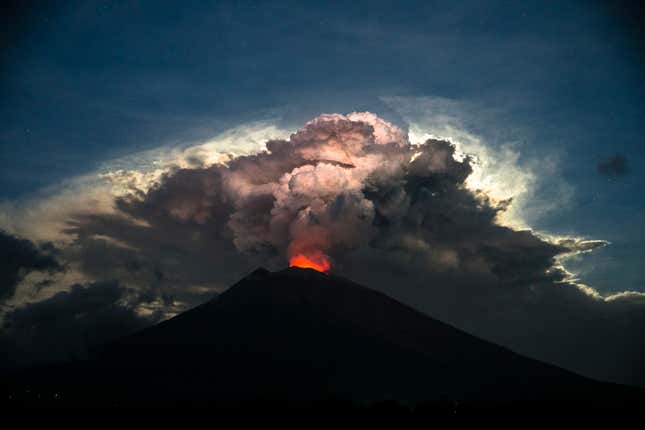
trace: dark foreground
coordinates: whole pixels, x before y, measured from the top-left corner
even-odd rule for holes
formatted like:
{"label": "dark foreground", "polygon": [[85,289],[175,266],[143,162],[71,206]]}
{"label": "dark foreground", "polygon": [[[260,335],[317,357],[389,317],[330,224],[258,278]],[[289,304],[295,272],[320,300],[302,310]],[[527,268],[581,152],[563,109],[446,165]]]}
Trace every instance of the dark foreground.
{"label": "dark foreground", "polygon": [[22,415],[26,412],[44,410],[65,414],[69,411],[80,417],[85,412],[94,417],[98,412],[108,420],[129,416],[148,417],[155,422],[189,416],[195,419],[206,416],[245,422],[267,422],[284,421],[306,423],[310,425],[340,421],[379,424],[415,424],[427,428],[428,424],[449,421],[468,421],[472,419],[519,420],[526,422],[560,420],[563,416],[581,423],[599,420],[620,420],[633,416],[639,416],[645,405],[645,395],[632,393],[610,399],[602,395],[595,399],[588,397],[556,400],[512,401],[446,401],[420,402],[413,405],[405,404],[395,401],[382,401],[363,404],[337,399],[310,401],[294,401],[278,396],[238,401],[181,401],[133,402],[123,401],[106,393],[87,393],[84,397],[80,392],[69,395],[35,389],[8,394],[0,405],[1,409]]}

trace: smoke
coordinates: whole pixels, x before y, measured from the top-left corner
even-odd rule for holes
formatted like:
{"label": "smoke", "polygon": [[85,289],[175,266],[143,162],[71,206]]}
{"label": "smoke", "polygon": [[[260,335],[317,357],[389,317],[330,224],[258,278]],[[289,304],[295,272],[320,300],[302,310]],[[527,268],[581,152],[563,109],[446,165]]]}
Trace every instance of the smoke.
{"label": "smoke", "polygon": [[[157,250],[169,241],[174,248],[172,253],[180,259],[179,250],[194,254],[196,250],[206,252],[210,267],[219,263],[228,268],[258,262],[278,268],[297,256],[323,262],[339,272],[355,271],[365,265],[356,261],[356,256],[383,254],[403,269],[421,273],[451,272],[459,279],[475,276],[493,283],[529,286],[548,275],[548,282],[571,280],[571,275],[558,264],[563,257],[602,246],[605,242],[542,237],[528,230],[516,230],[499,222],[513,201],[471,186],[475,160],[471,156],[459,153],[452,142],[430,138],[421,143],[411,143],[405,131],[370,112],[346,114],[324,114],[310,121],[286,139],[270,139],[262,152],[231,157],[216,164],[177,167],[162,174],[153,185],[115,198],[116,213],[109,216],[77,216],[67,232],[78,237],[102,237],[146,255],[151,246]],[[177,271],[156,254],[154,264],[167,267],[161,271]]]}
{"label": "smoke", "polygon": [[[278,267],[296,255],[322,255],[325,259],[341,261],[355,249],[369,247],[395,253],[407,252],[417,258],[422,254],[429,265],[437,269],[485,270],[501,273],[497,255],[496,248],[510,248],[519,240],[528,253],[545,249],[543,260],[535,269],[545,271],[558,254],[575,251],[575,247],[548,243],[527,232],[518,234],[497,224],[495,219],[508,208],[510,200],[491,199],[486,193],[471,191],[466,183],[473,170],[470,156],[457,157],[454,144],[431,138],[420,144],[411,144],[403,130],[370,113],[353,113],[348,115],[326,114],[315,118],[287,139],[270,140],[262,153],[233,158],[230,162],[197,169],[182,169],[145,194],[121,198],[118,203],[122,211],[135,218],[151,222],[149,210],[162,211],[159,215],[178,221],[222,227],[231,234],[231,242],[239,253],[270,258]],[[424,263],[418,270],[428,269]]]}

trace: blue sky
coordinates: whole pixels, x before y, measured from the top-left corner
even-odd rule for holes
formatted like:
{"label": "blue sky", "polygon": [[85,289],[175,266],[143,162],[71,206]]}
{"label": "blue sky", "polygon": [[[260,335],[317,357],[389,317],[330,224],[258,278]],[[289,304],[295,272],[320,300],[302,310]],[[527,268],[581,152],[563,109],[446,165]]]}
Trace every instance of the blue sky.
{"label": "blue sky", "polygon": [[[272,117],[286,127],[301,124],[322,112],[371,111],[405,128],[401,110],[383,100],[393,96],[411,99],[440,98],[473,108],[461,117],[467,129],[484,138],[491,149],[512,141],[520,153],[519,163],[539,167],[540,163],[557,162],[557,170],[544,170],[532,205],[562,200],[561,206],[529,220],[537,230],[608,240],[612,244],[569,264],[585,281],[602,291],[645,290],[645,277],[639,264],[645,257],[644,149],[645,113],[642,43],[637,14],[602,2],[351,2],[182,2],[140,1],[136,2],[71,2],[47,5],[11,16],[3,47],[0,110],[0,199],[14,201],[70,178],[95,172],[108,160],[177,142],[206,140],[224,130],[246,122]],[[613,178],[598,173],[597,165],[617,153],[625,157],[630,172]],[[572,193],[560,200],[564,183]]]}

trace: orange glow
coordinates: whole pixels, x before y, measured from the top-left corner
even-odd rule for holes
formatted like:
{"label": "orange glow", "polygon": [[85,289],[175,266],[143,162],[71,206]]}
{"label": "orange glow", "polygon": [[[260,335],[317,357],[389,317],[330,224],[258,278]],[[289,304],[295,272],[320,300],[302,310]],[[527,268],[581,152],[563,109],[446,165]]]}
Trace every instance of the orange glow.
{"label": "orange glow", "polygon": [[289,263],[289,267],[310,268],[322,272],[327,272],[330,268],[330,263],[328,257],[322,253],[316,253],[316,255],[309,256],[302,254],[298,254],[291,257]]}

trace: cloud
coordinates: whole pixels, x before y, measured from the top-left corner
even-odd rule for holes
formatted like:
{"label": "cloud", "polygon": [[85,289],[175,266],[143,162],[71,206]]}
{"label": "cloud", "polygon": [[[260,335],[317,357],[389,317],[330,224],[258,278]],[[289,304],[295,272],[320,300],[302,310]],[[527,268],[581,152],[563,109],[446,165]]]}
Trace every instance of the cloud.
{"label": "cloud", "polygon": [[619,177],[627,175],[629,171],[627,160],[622,154],[617,154],[604,160],[598,163],[597,170],[600,175],[611,177]]}
{"label": "cloud", "polygon": [[73,285],[69,291],[59,292],[49,299],[15,308],[4,317],[0,342],[6,347],[5,368],[13,368],[53,361],[84,358],[91,347],[101,343],[132,332],[160,319],[160,315],[142,315],[136,312],[134,305],[148,300],[123,287],[116,281],[106,281],[83,285]]}
{"label": "cloud", "polygon": [[0,227],[9,233],[28,238],[34,241],[51,242],[67,246],[74,238],[66,233],[67,223],[77,217],[101,214],[114,214],[114,201],[120,196],[145,193],[164,177],[178,170],[209,166],[216,163],[222,163],[239,156],[246,155],[265,149],[266,141],[287,136],[289,132],[268,121],[255,121],[238,126],[217,135],[205,142],[183,142],[142,151],[119,158],[107,161],[94,173],[69,179],[47,187],[22,199],[0,201]]}
{"label": "cloud", "polygon": [[27,239],[22,239],[0,230],[0,301],[5,300],[13,296],[17,285],[29,272],[38,271],[42,271],[51,273],[61,271],[62,267],[57,260],[54,255],[57,251],[52,244],[47,243],[39,247]]}
{"label": "cloud", "polygon": [[[467,101],[427,96],[381,97],[383,102],[397,112],[409,126],[410,140],[414,143],[422,142],[429,138],[446,140],[454,144],[459,157],[470,155],[472,171],[466,182],[466,186],[474,191],[480,190],[496,201],[512,199],[512,204],[499,214],[497,222],[516,229],[529,229],[548,215],[555,213],[570,202],[574,194],[574,189],[559,173],[559,154],[554,148],[528,158],[522,153],[527,149],[526,140],[533,134],[532,130],[519,129],[505,111],[490,105]],[[537,142],[529,149],[542,148],[542,144]]]}
{"label": "cloud", "polygon": [[[105,194],[99,209],[68,212],[58,233],[67,239],[60,255],[71,269],[96,282],[112,278],[129,287],[131,297],[148,297],[146,306],[136,301],[122,306],[131,312],[159,315],[160,308],[171,314],[201,302],[259,265],[275,269],[285,267],[289,258],[301,254],[331,260],[332,270],[387,293],[449,323],[522,352],[593,376],[624,382],[645,381],[642,366],[631,357],[644,357],[638,346],[644,325],[641,293],[627,292],[606,296],[579,281],[562,266],[562,259],[606,245],[606,241],[539,234],[525,227],[519,211],[514,223],[503,217],[517,205],[517,193],[530,193],[536,177],[516,164],[518,154],[507,148],[486,148],[480,140],[452,125],[451,140],[409,129],[409,133],[371,113],[323,114],[288,136],[269,138],[259,151],[164,164],[156,171],[107,174],[102,178],[119,191]],[[503,192],[505,186],[515,187],[511,193]],[[470,153],[479,148],[483,156]],[[100,284],[87,284],[88,290]],[[622,351],[617,357],[609,351]]]}

